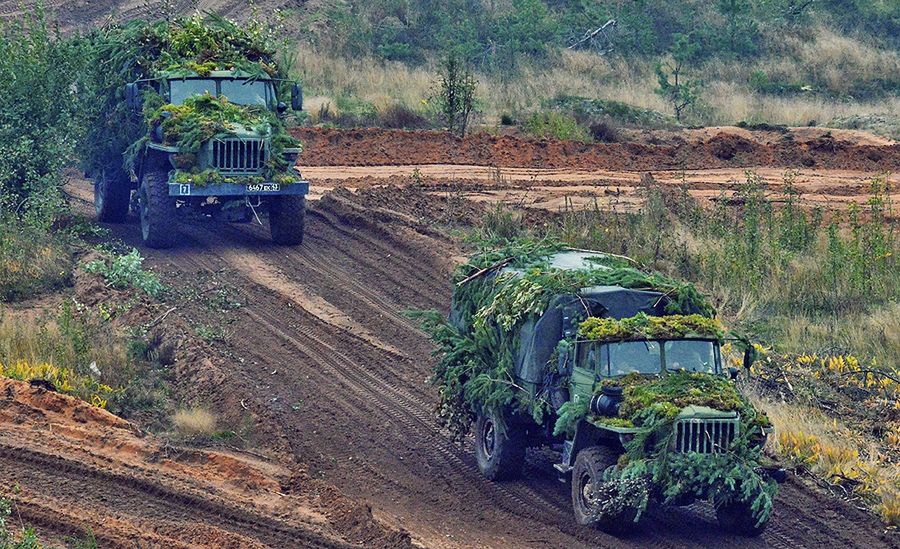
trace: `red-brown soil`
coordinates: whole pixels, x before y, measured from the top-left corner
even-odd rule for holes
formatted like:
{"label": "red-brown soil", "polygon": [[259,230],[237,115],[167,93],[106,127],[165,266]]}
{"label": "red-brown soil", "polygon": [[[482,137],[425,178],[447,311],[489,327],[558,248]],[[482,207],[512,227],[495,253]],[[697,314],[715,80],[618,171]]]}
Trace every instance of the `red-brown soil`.
{"label": "red-brown soil", "polygon": [[580,142],[532,139],[512,136],[477,133],[461,138],[445,132],[415,132],[379,129],[341,130],[298,128],[292,133],[306,144],[301,163],[306,166],[361,166],[439,164],[457,164],[499,167],[579,170],[662,171],[752,167],[838,169],[873,172],[896,171],[900,166],[900,144],[886,140],[860,139],[858,133],[823,129],[814,133],[806,129],[782,133],[774,132],[751,132],[738,128],[723,128],[714,133],[693,133],[689,139],[650,135],[639,142],[589,144]]}

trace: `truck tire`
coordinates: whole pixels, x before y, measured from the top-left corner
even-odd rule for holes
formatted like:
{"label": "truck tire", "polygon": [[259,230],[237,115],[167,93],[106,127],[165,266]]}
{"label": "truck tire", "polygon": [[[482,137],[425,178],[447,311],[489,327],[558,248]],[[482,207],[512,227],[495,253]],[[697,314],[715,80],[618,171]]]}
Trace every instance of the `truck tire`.
{"label": "truck tire", "polygon": [[127,177],[120,171],[103,170],[94,177],[94,203],[98,222],[122,223],[126,220],[131,192],[130,182]]}
{"label": "truck tire", "polygon": [[593,525],[605,532],[616,535],[621,535],[633,530],[636,524],[637,509],[626,509],[614,516],[605,515],[598,518],[592,511],[588,495],[591,489],[591,485],[602,480],[604,472],[611,466],[615,466],[618,460],[618,453],[610,448],[603,446],[594,446],[583,449],[578,453],[572,473],[571,485],[573,510],[577,523],[584,526]]}
{"label": "truck tire", "polygon": [[304,235],[306,208],[306,201],[305,196],[287,195],[274,198],[270,204],[269,213],[270,230],[273,242],[282,245],[302,245]]}
{"label": "truck tire", "polygon": [[143,243],[147,246],[153,248],[169,248],[175,244],[178,231],[178,225],[175,198],[168,196],[168,175],[162,171],[152,171],[145,175],[139,189],[140,221]]}
{"label": "truck tire", "polygon": [[753,515],[750,505],[744,502],[733,502],[720,505],[716,509],[716,514],[717,520],[721,528],[728,532],[744,536],[751,537],[759,536],[765,529],[768,522],[768,518],[761,524],[757,526],[757,520]]}
{"label": "truck tire", "polygon": [[479,470],[485,477],[493,481],[508,480],[520,477],[524,463],[526,450],[526,434],[524,428],[511,422],[506,422],[505,429],[500,427],[499,419],[495,413],[488,416],[479,415],[475,427],[475,447],[474,452]]}

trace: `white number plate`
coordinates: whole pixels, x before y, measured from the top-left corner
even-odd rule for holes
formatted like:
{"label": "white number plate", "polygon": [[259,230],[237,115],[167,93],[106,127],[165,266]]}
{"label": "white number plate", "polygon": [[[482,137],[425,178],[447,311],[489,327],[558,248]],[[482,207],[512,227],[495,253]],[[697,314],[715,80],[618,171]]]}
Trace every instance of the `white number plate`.
{"label": "white number plate", "polygon": [[280,191],[280,184],[274,183],[265,183],[263,184],[251,184],[247,185],[247,192],[276,192]]}

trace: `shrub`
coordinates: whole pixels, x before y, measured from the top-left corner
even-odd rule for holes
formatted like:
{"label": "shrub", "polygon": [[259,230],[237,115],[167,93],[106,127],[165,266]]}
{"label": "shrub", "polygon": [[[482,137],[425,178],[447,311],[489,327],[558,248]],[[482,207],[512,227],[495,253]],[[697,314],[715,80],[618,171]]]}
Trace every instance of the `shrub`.
{"label": "shrub", "polygon": [[618,128],[609,118],[605,118],[592,123],[589,128],[591,136],[594,141],[611,143],[621,141],[621,136]]}
{"label": "shrub", "polygon": [[551,138],[560,140],[581,141],[590,142],[591,138],[587,130],[577,122],[573,116],[553,111],[546,111],[533,114],[524,125],[524,130],[528,133],[536,137],[544,139]]}
{"label": "shrub", "polygon": [[477,82],[469,66],[454,52],[450,52],[442,61],[432,100],[439,118],[448,130],[460,136],[464,136],[475,107],[475,95]]}
{"label": "shrub", "polygon": [[4,498],[0,498],[0,549],[40,549],[41,545],[33,528],[23,526],[19,532],[10,531],[8,522],[13,512],[13,504],[8,500]]}
{"label": "shrub", "polygon": [[133,288],[140,290],[151,296],[156,297],[162,293],[164,287],[155,274],[142,268],[143,259],[137,249],[133,249],[130,253],[114,257],[110,261],[104,260],[94,260],[83,267],[86,272],[103,276],[106,280],[109,286],[120,289]]}

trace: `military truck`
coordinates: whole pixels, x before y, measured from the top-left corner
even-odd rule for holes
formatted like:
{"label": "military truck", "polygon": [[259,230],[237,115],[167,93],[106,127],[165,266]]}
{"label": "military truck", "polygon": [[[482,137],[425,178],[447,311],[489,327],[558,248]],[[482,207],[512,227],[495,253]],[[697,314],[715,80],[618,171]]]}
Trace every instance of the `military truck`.
{"label": "military truck", "polygon": [[100,62],[110,58],[122,64],[99,70],[88,87],[100,96],[95,130],[87,138],[101,143],[84,146],[88,175],[93,179],[97,219],[106,222],[124,222],[130,206],[138,213],[144,245],[156,248],[170,247],[177,241],[179,219],[185,214],[234,221],[259,220],[259,212],[267,212],[272,239],[279,244],[294,245],[302,243],[305,218],[305,198],[310,186],[293,167],[301,151],[300,144],[288,135],[283,121],[289,110],[281,95],[290,92],[290,110],[295,114],[302,110],[302,90],[297,83],[287,80],[272,60],[274,52],[258,41],[257,35],[222,19],[193,18],[171,22],[134,23],[120,29],[106,30],[94,38],[105,50]]}
{"label": "military truck", "polygon": [[[476,464],[483,475],[494,482],[520,477],[529,447],[549,447],[560,452],[555,472],[570,485],[573,511],[579,525],[596,525],[613,534],[635,526],[649,501],[682,506],[700,499],[711,499],[723,528],[745,535],[758,535],[767,524],[777,482],[783,480],[783,471],[765,462],[760,449],[771,429],[765,415],[754,409],[733,385],[740,370],[723,362],[722,344],[734,346],[714,317],[708,303],[693,287],[635,267],[629,259],[601,253],[541,247],[483,254],[459,269],[450,318],[442,322],[432,312],[423,324],[438,344],[435,380],[441,392],[441,415],[458,434],[473,433]],[[748,347],[743,358],[744,367],[752,362],[752,347]]]}

